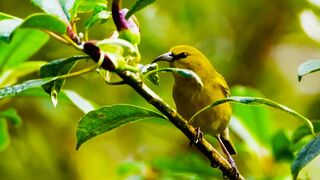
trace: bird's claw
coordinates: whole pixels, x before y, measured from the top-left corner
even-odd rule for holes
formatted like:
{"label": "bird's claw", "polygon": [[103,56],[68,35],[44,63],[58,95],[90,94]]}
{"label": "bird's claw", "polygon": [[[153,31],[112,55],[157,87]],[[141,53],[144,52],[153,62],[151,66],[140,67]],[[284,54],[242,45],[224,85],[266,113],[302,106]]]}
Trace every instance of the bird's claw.
{"label": "bird's claw", "polygon": [[200,141],[202,141],[203,137],[203,133],[201,132],[200,127],[196,128],[195,129],[196,135],[194,140],[192,141],[190,141],[190,145],[191,147],[193,143],[196,144]]}

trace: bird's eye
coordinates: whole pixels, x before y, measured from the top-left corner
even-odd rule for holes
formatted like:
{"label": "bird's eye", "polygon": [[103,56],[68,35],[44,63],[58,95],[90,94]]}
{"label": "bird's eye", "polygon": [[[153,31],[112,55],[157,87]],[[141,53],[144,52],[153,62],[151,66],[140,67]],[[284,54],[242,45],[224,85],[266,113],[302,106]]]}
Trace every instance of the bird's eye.
{"label": "bird's eye", "polygon": [[180,59],[185,58],[189,55],[187,54],[189,53],[183,52],[177,55],[177,59]]}

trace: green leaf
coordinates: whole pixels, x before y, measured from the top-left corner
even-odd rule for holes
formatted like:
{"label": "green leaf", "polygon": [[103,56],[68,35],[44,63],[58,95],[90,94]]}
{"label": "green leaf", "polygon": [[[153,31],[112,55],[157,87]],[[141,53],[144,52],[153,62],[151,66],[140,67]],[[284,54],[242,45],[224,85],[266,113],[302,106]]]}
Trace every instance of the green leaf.
{"label": "green leaf", "polygon": [[[311,134],[307,126],[308,125],[303,125],[299,127],[294,131],[294,132],[292,136],[292,142],[294,143],[298,143],[300,140],[309,135],[311,135]],[[320,133],[320,121],[314,121],[312,122],[313,124],[315,133]]]}
{"label": "green leaf", "polygon": [[49,78],[38,79],[30,80],[26,81],[20,84],[15,85],[6,87],[0,89],[0,99],[2,99],[6,97],[13,96],[14,96],[24,91],[32,88],[36,88],[41,86],[45,84],[53,81],[57,79],[57,77],[51,77]]}
{"label": "green leaf", "polygon": [[77,144],[76,149],[78,149],[83,143],[92,138],[98,135],[102,134],[111,130],[127,123],[139,120],[151,118],[160,118],[167,119],[163,116],[153,111],[140,107],[129,105],[121,104],[117,104],[119,105],[108,106],[92,111],[85,115],[80,121],[77,130]]}
{"label": "green leaf", "polygon": [[21,117],[20,117],[15,109],[11,108],[5,110],[1,112],[0,113],[0,118],[4,118],[10,121],[15,127],[19,127],[21,125],[22,121]]}
{"label": "green leaf", "polygon": [[155,72],[146,76],[145,75],[149,72],[152,71],[157,70],[158,68],[158,64],[156,63],[152,63],[154,64],[148,64],[142,67],[140,73],[142,75],[143,75],[152,83],[158,86],[160,85],[160,83],[159,76],[157,72]]}
{"label": "green leaf", "polygon": [[[72,70],[78,60],[82,59],[86,59],[89,57],[87,56],[82,55],[80,56],[75,56],[67,58],[63,58],[52,61],[45,65],[40,68],[39,73],[39,77],[41,78],[52,77],[67,74]],[[51,96],[53,104],[56,105],[57,103],[57,95],[59,94],[62,87],[65,81],[65,79],[58,79],[58,80],[48,83],[42,86],[43,89]]]}
{"label": "green leaf", "polygon": [[10,122],[16,127],[20,126],[22,121],[20,117],[17,113],[15,109],[10,108],[5,110],[1,112],[0,113],[0,152],[4,150],[9,144],[10,140],[9,138],[8,127],[6,120],[12,121]]}
{"label": "green leaf", "polygon": [[0,12],[0,44],[2,39],[3,41],[7,42],[10,42],[13,33],[17,27],[21,24],[23,20],[19,18],[8,15],[4,13]]}
{"label": "green leaf", "polygon": [[130,9],[126,15],[126,19],[129,19],[133,14],[147,6],[155,2],[155,0],[137,0],[136,2]]}
{"label": "green leaf", "polygon": [[197,83],[203,87],[203,84],[200,77],[195,73],[192,71],[187,69],[173,68],[161,68],[163,69],[158,69],[152,70],[145,74],[144,77],[144,78],[149,76],[150,75],[154,73],[161,72],[170,72],[175,73],[181,76],[182,77],[187,78],[191,78],[195,80],[196,80]]}
{"label": "green leaf", "polygon": [[[265,107],[261,106],[253,106],[249,108],[246,107],[240,104],[233,104],[233,114],[245,127],[256,140],[265,145],[269,144],[270,142],[272,132],[270,131],[272,130],[271,125],[272,120],[270,112],[270,110]],[[234,96],[244,96],[257,97],[261,97],[264,95],[258,91],[254,89],[246,87],[240,86],[236,86],[232,88],[231,89],[231,94]]]}
{"label": "green leaf", "polygon": [[283,130],[280,130],[273,136],[272,141],[272,148],[275,160],[278,161],[289,161],[293,160],[294,156],[294,155],[291,149],[291,145],[290,141],[288,137],[284,132]]}
{"label": "green leaf", "polygon": [[111,12],[104,10],[100,11],[94,12],[90,19],[86,22],[85,27],[87,29],[91,28],[94,24],[98,23],[99,24],[105,23],[109,18],[110,20],[111,14]]}
{"label": "green leaf", "polygon": [[51,15],[42,13],[37,13],[39,14],[34,14],[30,16],[27,17],[20,26],[22,28],[36,28],[38,29],[50,31],[59,34],[63,34],[66,32],[67,26],[65,23],[56,17]]}
{"label": "green leaf", "polygon": [[297,72],[298,70],[297,76],[298,74],[298,81],[301,81],[302,77],[307,74],[318,71],[320,70],[320,60],[309,60],[303,63],[299,66]]}
{"label": "green leaf", "polygon": [[87,113],[96,109],[96,107],[98,107],[99,106],[92,102],[91,102],[86,99],[82,97],[77,93],[73,91],[69,90],[64,90],[63,92],[72,103],[85,113]]}
{"label": "green leaf", "polygon": [[5,118],[0,118],[0,152],[4,150],[4,149],[8,147],[10,141],[9,137],[8,128],[7,121],[6,123]]}
{"label": "green leaf", "polygon": [[69,24],[70,15],[68,11],[73,7],[74,0],[35,0],[31,0],[32,3],[41,9],[48,14],[53,15],[57,17],[61,20],[67,24]]}
{"label": "green leaf", "polygon": [[38,71],[40,67],[46,63],[47,62],[41,61],[28,61],[17,65],[11,68],[6,69],[0,76],[0,87],[8,86],[16,83],[19,78],[22,77],[23,77],[31,73]]}
{"label": "green leaf", "polygon": [[315,135],[314,128],[310,120],[293,110],[281,104],[279,104],[268,99],[257,97],[248,97],[242,96],[244,97],[238,96],[232,96],[227,98],[226,98],[216,101],[209,105],[205,107],[196,113],[191,117],[189,121],[192,122],[193,119],[199,114],[215,106],[228,102],[234,102],[242,104],[251,105],[266,105],[283,111],[299,119],[304,121],[308,127],[310,131],[313,135]]}
{"label": "green leaf", "polygon": [[72,9],[73,14],[80,13],[88,13],[98,9],[102,10],[106,10],[107,8],[107,1],[105,0],[76,0]]}
{"label": "green leaf", "polygon": [[14,67],[21,63],[25,61],[33,55],[47,42],[49,38],[47,34],[44,33],[39,30],[31,29],[19,29],[19,30],[15,32],[15,35],[12,40],[10,44],[0,41],[0,71],[9,68]]}
{"label": "green leaf", "polygon": [[312,160],[320,154],[320,136],[317,136],[316,138],[312,140],[299,151],[291,166],[291,172],[294,179],[296,179],[301,169],[307,165]]}

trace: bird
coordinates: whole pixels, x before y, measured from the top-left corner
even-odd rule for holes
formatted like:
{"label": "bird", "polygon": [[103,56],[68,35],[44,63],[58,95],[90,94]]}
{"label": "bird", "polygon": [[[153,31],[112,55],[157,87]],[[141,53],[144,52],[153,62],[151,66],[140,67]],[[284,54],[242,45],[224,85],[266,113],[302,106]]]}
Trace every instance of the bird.
{"label": "bird", "polygon": [[[201,51],[189,45],[178,45],[171,48],[169,52],[162,54],[152,61],[152,63],[156,63],[160,61],[169,61],[170,67],[175,68],[191,70],[199,76],[202,82],[202,84],[192,78],[184,77],[178,74],[174,74],[174,82],[172,94],[176,107],[177,112],[188,121],[196,112],[216,101],[230,96],[230,90],[224,78],[214,67]],[[202,112],[195,117],[191,123],[193,127],[194,127],[202,133],[211,135],[217,139],[231,166],[236,169],[235,163],[231,156],[237,153],[230,138],[228,126],[231,116],[232,108],[230,103],[224,103]]]}

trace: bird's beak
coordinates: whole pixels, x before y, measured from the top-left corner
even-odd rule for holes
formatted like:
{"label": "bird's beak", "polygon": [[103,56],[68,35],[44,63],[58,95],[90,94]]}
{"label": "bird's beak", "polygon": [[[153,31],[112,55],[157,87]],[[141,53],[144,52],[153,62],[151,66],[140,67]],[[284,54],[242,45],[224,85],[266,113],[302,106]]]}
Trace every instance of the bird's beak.
{"label": "bird's beak", "polygon": [[151,62],[154,63],[161,61],[173,62],[174,61],[174,57],[172,53],[173,52],[167,52],[169,53],[165,53],[159,56]]}

